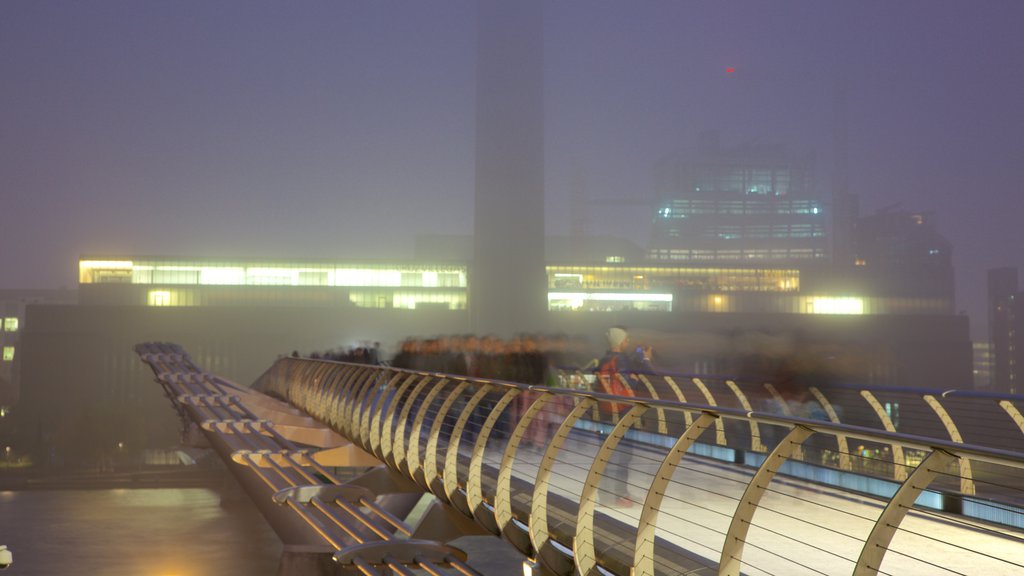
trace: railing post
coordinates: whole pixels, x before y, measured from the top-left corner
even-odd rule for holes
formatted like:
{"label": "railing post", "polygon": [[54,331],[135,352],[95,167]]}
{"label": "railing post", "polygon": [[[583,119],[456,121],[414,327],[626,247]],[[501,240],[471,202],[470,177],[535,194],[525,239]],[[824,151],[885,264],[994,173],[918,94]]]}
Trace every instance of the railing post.
{"label": "railing post", "polygon": [[[669,376],[662,376],[663,380],[666,382],[677,397],[680,402],[687,403],[686,397],[674,379]],[[684,416],[685,424],[688,428],[693,422],[692,417],[689,411],[684,411]]]}
{"label": "railing post", "polygon": [[[414,375],[397,372],[388,383],[382,394],[378,395],[378,402],[382,404],[387,401],[387,411],[381,404],[375,409],[370,424],[370,439],[371,453],[378,457],[381,461],[387,461],[391,450],[390,440],[391,436],[391,421],[397,408],[397,400],[414,378]],[[396,387],[397,382],[405,376],[404,382]]]}
{"label": "railing post", "polygon": [[[753,419],[749,419],[749,425],[751,433],[751,450],[755,452],[767,452],[766,447],[761,440],[760,436],[758,423]],[[740,389],[734,381],[730,380],[725,380],[726,384],[736,396],[743,408],[750,413],[753,409],[745,394]]]}
{"label": "railing post", "polygon": [[507,389],[490,412],[481,429],[476,441],[471,459],[467,481],[467,502],[474,517],[478,522],[496,534],[500,534],[500,528],[496,523],[494,515],[486,510],[485,503],[482,492],[482,467],[484,454],[487,442],[497,422],[507,405],[521,393],[520,389],[512,387]]}
{"label": "railing post", "polygon": [[414,480],[423,477],[422,465],[419,456],[419,449],[423,424],[425,420],[430,407],[434,400],[449,382],[445,377],[435,381],[420,405],[411,427],[408,443],[408,448],[405,460],[405,464],[409,474]]}
{"label": "railing post", "polygon": [[494,503],[494,510],[495,520],[503,536],[524,554],[528,556],[532,555],[530,540],[521,538],[525,534],[512,532],[511,524],[513,520],[511,494],[512,469],[514,464],[516,451],[526,431],[537,415],[554,396],[551,392],[544,392],[530,404],[525,413],[521,416],[506,445],[498,472]]}
{"label": "railing post", "polygon": [[[717,406],[717,402],[706,385],[700,378],[695,377],[691,379],[701,392],[709,406],[715,407]],[[715,421],[716,433],[716,443],[723,446],[727,445],[724,428],[724,424],[720,419]]]}
{"label": "railing post", "polygon": [[675,470],[690,447],[698,440],[701,435],[719,416],[709,412],[703,412],[684,432],[677,440],[663,460],[647,492],[638,525],[634,548],[632,576],[654,576],[655,534],[661,504]]}
{"label": "railing post", "polygon": [[1022,432],[1024,435],[1024,416],[1014,404],[1008,400],[1002,400],[998,403],[1010,417]]}
{"label": "railing post", "polygon": [[384,419],[382,434],[380,444],[381,448],[381,452],[380,456],[383,461],[393,463],[394,459],[395,442],[393,440],[394,419],[401,401],[407,390],[416,380],[417,374],[409,374],[405,381],[400,385],[391,398],[388,405],[387,413]]}
{"label": "railing post", "polygon": [[572,568],[570,560],[566,557],[561,565],[556,564],[548,555],[546,549],[550,536],[548,529],[548,492],[550,484],[550,477],[558,454],[576,423],[596,402],[593,398],[583,397],[574,407],[561,423],[544,454],[538,468],[531,503],[531,510],[529,527],[531,543],[539,560],[557,574],[568,574]]}
{"label": "railing post", "polygon": [[394,449],[392,453],[393,463],[396,468],[401,470],[406,460],[405,429],[409,421],[409,416],[416,401],[422,392],[433,379],[432,374],[422,374],[419,381],[409,394],[404,403],[400,412],[396,426],[394,440]]}
{"label": "railing post", "polygon": [[[926,394],[922,397],[934,411],[946,429],[949,436],[952,441],[959,444],[963,444],[963,439],[955,423],[947,411],[933,395]],[[976,489],[970,460],[964,458],[959,459],[960,471],[960,490],[963,495],[976,495]]]}
{"label": "railing post", "polygon": [[[773,384],[766,382],[763,386],[770,394],[778,405],[783,414],[788,417],[793,417],[792,410],[788,403],[778,391]],[[795,449],[791,459],[800,461],[804,460],[804,454],[803,447],[801,446]]]}
{"label": "railing post", "polygon": [[[872,408],[887,431],[892,432],[897,432],[891,419],[873,393],[867,390],[861,390],[860,394],[868,403]],[[901,482],[907,478],[906,461],[902,446],[892,443],[891,447],[893,455],[894,473],[894,479]]]}
{"label": "railing post", "polygon": [[345,432],[352,440],[356,441],[360,428],[359,412],[365,399],[366,392],[373,387],[377,371],[376,367],[368,367],[361,372],[361,377],[355,379],[349,385],[346,403],[343,407],[343,422],[341,430]]}
{"label": "railing post", "polygon": [[[845,435],[836,432],[834,435],[836,439],[839,453],[839,469],[846,471],[851,471],[852,469],[847,439]],[[826,412],[831,422],[837,424],[841,423],[836,411],[825,395],[816,386],[811,386],[809,390]]]}
{"label": "railing post", "polygon": [[902,521],[910,510],[919,495],[946,466],[957,459],[954,455],[939,449],[934,449],[906,479],[890,500],[876,521],[865,543],[853,572],[853,576],[875,576],[878,572],[885,554],[891,541]]}
{"label": "railing post", "polygon": [[490,384],[482,384],[466,404],[454,426],[445,456],[443,483],[444,493],[451,502],[467,514],[472,515],[472,510],[464,500],[454,498],[458,489],[458,455],[463,433],[466,425],[482,400],[493,388]]}
{"label": "railing post", "polygon": [[635,403],[616,424],[605,440],[595,456],[583,487],[577,517],[576,534],[573,540],[574,559],[579,574],[589,576],[596,567],[595,546],[593,533],[594,511],[596,507],[600,480],[611,455],[630,427],[638,421],[647,408],[645,404]]}
{"label": "railing post", "polygon": [[753,516],[768,486],[785,461],[790,458],[796,448],[812,435],[813,431],[805,427],[797,425],[786,435],[766,458],[758,470],[751,479],[738,503],[723,544],[719,570],[719,576],[741,576],[742,557],[746,536],[750,528]]}
{"label": "railing post", "polygon": [[[451,392],[447,394],[446,398],[435,417],[428,435],[428,442],[426,448],[425,460],[423,468],[423,479],[425,487],[430,491],[434,491],[434,484],[438,476],[437,463],[437,446],[443,422],[451,408],[458,399],[462,397],[462,393],[470,384],[466,381],[460,381]],[[449,437],[449,444],[454,440],[454,435]]]}
{"label": "railing post", "polygon": [[[658,416],[658,433],[663,434],[667,434],[667,425],[664,408],[656,405],[655,410]],[[656,400],[660,399],[656,389],[644,374],[635,374],[641,382],[642,382],[652,398]]]}

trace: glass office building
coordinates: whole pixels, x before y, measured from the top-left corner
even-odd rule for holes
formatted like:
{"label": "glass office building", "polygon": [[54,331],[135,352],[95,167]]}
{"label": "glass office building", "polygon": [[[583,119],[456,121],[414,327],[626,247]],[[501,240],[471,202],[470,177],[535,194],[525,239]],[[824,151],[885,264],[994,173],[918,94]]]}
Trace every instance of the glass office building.
{"label": "glass office building", "polygon": [[727,149],[720,145],[716,136],[710,135],[701,140],[698,155],[686,159],[666,158],[656,165],[656,176],[659,200],[654,220],[653,237],[647,257],[654,260],[695,262],[770,262],[774,263],[819,261],[827,258],[826,216],[821,199],[814,186],[812,158],[791,158],[779,147],[746,145]]}

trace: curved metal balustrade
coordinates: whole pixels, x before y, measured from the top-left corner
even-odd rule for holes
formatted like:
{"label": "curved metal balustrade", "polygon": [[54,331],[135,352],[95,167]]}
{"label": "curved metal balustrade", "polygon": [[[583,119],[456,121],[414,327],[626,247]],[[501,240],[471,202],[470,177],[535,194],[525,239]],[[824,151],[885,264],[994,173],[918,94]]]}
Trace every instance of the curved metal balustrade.
{"label": "curved metal balustrade", "polygon": [[[312,559],[294,565],[283,559],[280,573],[308,573],[311,566],[317,573],[381,575],[447,574],[478,575],[466,562],[466,553],[433,537],[451,533],[429,510],[412,520],[408,513],[422,500],[422,492],[412,482],[396,482],[392,475],[369,473],[344,483],[332,471],[329,463],[347,448],[345,440],[292,407],[202,371],[181,348],[171,344],[151,343],[135,346],[140,358],[150,366],[184,421],[198,425],[208,442],[225,459],[228,467],[284,543],[286,556],[292,553]],[[347,464],[376,464],[376,460],[347,453]]]}
{"label": "curved metal balustrade", "polygon": [[308,359],[279,359],[255,385],[312,415],[485,528],[505,538],[552,574],[1003,574],[1024,573],[1021,498],[1015,483],[1024,465],[1021,452],[965,444],[959,440],[911,435],[839,423],[839,406],[815,395],[828,419],[816,420],[755,411],[760,400],[747,394],[734,382],[677,381],[641,375],[632,385],[646,389],[645,398],[626,399],[582,390],[556,389]]}
{"label": "curved metal balustrade", "polygon": [[[785,394],[772,381],[750,382],[724,377],[658,373],[638,373],[627,376],[639,396],[672,399],[740,409],[816,419],[919,436],[947,439],[955,443],[989,447],[1020,452],[1024,443],[1024,396],[970,391],[842,385],[809,385],[805,390]],[[840,435],[837,439],[839,450],[828,455],[834,466],[842,470],[878,474],[885,466],[884,461],[911,463],[918,461],[913,454],[905,454],[900,444],[860,443],[851,444]],[[559,376],[565,386],[590,388],[593,376],[574,369],[562,369]],[[977,488],[971,462],[962,463],[959,493],[975,496]],[[748,451],[764,452],[765,448],[760,441],[756,422],[746,429]],[[906,479],[905,466],[890,467],[892,480],[899,481]],[[1024,477],[1010,479],[1015,490],[1024,492]],[[742,445],[741,432],[727,443],[732,446]],[[866,458],[859,460],[850,458],[849,453],[858,453]],[[987,465],[981,464],[980,474],[987,474]],[[722,445],[727,444],[723,435],[716,440]]]}

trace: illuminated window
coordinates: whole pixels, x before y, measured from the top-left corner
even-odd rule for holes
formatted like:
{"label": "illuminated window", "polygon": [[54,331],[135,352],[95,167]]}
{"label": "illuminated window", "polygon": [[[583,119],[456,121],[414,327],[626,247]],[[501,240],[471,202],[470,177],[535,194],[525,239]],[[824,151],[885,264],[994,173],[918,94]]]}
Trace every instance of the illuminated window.
{"label": "illuminated window", "polygon": [[3,349],[3,355],[2,359],[6,362],[13,361],[15,352],[15,348],[12,346],[4,346]]}
{"label": "illuminated window", "polygon": [[548,292],[548,309],[553,311],[564,310],[609,311],[636,310],[672,311],[673,294],[643,293],[606,293],[566,292]]}
{"label": "illuminated window", "polygon": [[19,319],[16,317],[12,317],[8,318],[5,318],[3,322],[3,329],[8,332],[14,332],[18,331],[19,325]]}
{"label": "illuminated window", "polygon": [[858,315],[864,313],[864,303],[861,298],[845,297],[846,298],[816,297],[807,299],[806,308],[807,313],[816,314],[849,314]]}
{"label": "illuminated window", "polygon": [[172,306],[172,295],[170,291],[162,290],[153,290],[148,293],[148,305],[153,306]]}

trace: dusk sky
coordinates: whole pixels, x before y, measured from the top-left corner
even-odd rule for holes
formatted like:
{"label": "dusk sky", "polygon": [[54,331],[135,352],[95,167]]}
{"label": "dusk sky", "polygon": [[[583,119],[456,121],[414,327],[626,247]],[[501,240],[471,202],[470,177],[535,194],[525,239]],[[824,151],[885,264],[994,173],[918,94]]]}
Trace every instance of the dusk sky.
{"label": "dusk sky", "polygon": [[[473,228],[476,6],[472,0],[284,2],[234,1],[71,1],[4,0],[0,13],[0,288],[74,287],[78,255],[98,254],[298,258],[411,258],[417,233],[469,234]],[[970,312],[973,336],[984,335],[986,269],[1024,263],[1024,1],[745,1],[741,2],[559,0],[545,4],[546,217],[548,234],[569,235],[574,193],[593,199],[646,199],[652,195],[654,162],[665,155],[688,152],[701,131],[718,129],[725,145],[753,142],[782,144],[794,154],[815,153],[817,186],[827,198],[832,184],[835,85],[847,86],[849,190],[860,195],[863,214],[897,203],[907,210],[934,212],[939,230],[953,243],[958,309]],[[594,204],[588,208],[588,232],[621,236],[646,245],[653,208]]]}

